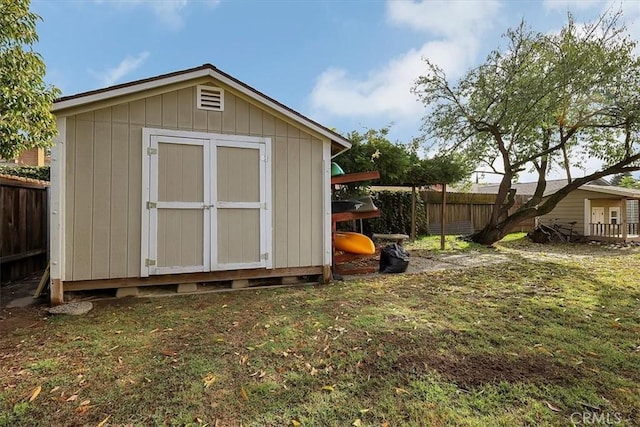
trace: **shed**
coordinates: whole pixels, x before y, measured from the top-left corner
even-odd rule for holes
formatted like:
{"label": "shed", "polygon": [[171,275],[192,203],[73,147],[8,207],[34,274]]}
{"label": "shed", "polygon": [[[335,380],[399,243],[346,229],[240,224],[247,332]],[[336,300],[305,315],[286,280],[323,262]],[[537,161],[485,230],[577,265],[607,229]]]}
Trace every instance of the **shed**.
{"label": "shed", "polygon": [[330,158],[349,148],[351,143],[343,137],[209,64],[198,67],[61,98],[53,106],[59,133],[52,151],[51,192],[51,303],[62,303],[64,291],[266,278],[317,275],[327,282],[330,278],[331,239]]}

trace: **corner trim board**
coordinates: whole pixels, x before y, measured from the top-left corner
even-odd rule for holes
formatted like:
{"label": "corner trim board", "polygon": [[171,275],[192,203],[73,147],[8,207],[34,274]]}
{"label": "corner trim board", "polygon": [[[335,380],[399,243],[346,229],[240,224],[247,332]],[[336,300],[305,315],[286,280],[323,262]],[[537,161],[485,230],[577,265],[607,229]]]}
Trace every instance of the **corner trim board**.
{"label": "corner trim board", "polygon": [[[50,213],[49,211],[50,225],[50,271],[52,280],[64,280],[66,275],[64,270],[65,266],[65,187],[66,146],[65,144],[66,138],[66,118],[63,117],[56,120],[58,134],[54,140],[54,146],[52,147],[51,162]],[[51,297],[53,302],[53,291]]]}

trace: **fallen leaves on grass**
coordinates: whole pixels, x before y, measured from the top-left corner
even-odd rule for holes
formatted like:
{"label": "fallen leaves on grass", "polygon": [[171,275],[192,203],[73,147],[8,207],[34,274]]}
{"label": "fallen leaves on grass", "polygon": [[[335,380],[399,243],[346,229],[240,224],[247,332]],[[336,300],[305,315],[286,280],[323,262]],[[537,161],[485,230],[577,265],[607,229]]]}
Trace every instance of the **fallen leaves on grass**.
{"label": "fallen leaves on grass", "polygon": [[549,409],[555,412],[561,412],[561,409],[554,405],[546,401],[544,401],[544,402]]}
{"label": "fallen leaves on grass", "polygon": [[330,392],[329,393],[334,391],[335,390],[333,386],[329,385],[326,385],[321,388],[322,391]]}
{"label": "fallen leaves on grass", "polygon": [[216,376],[212,374],[208,374],[208,375],[204,377],[203,382],[204,380],[204,386],[205,388],[209,388],[212,384],[214,384],[217,378]]}
{"label": "fallen leaves on grass", "polygon": [[250,377],[257,377],[259,379],[263,378],[266,374],[266,372],[262,370],[258,371],[257,371],[251,374],[250,373]]}
{"label": "fallen leaves on grass", "polygon": [[241,387],[240,393],[241,393],[242,398],[244,401],[248,401],[248,397],[247,393],[244,388],[245,387]]}
{"label": "fallen leaves on grass", "polygon": [[78,395],[77,394],[73,394],[75,395],[71,395],[68,399],[67,397],[66,402],[73,402],[77,400],[78,399]]}
{"label": "fallen leaves on grass", "polygon": [[98,424],[97,423],[97,427],[104,427],[108,421],[111,417],[111,415],[108,415],[107,417]]}
{"label": "fallen leaves on grass", "polygon": [[93,406],[90,406],[90,400],[87,399],[80,403],[80,404],[76,409],[76,413],[82,415],[89,411]]}
{"label": "fallen leaves on grass", "polygon": [[40,393],[42,389],[42,387],[41,386],[37,386],[32,392],[28,400],[29,402],[33,402],[38,396]]}

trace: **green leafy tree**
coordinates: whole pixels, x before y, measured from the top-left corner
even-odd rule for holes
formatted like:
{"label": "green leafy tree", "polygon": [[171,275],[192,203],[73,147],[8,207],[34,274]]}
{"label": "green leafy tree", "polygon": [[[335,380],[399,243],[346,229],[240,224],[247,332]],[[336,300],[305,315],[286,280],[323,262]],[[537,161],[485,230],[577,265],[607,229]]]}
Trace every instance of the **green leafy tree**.
{"label": "green leafy tree", "polygon": [[37,41],[36,24],[40,17],[29,11],[30,0],[0,0],[0,158],[12,159],[25,149],[50,146],[57,131],[54,117],[50,111],[50,106],[59,94],[59,90],[44,83],[45,65],[40,55],[32,50],[32,45]]}
{"label": "green leafy tree", "polygon": [[621,181],[623,177],[627,176],[631,177],[633,175],[629,172],[625,172],[625,173],[616,175],[610,179],[610,184],[614,186],[619,186]]}
{"label": "green leafy tree", "polygon": [[[549,212],[567,195],[582,185],[601,177],[640,169],[640,148],[637,138],[640,121],[640,64],[634,52],[636,42],[630,39],[617,14],[604,14],[597,22],[582,26],[575,23],[571,17],[559,33],[551,34],[534,33],[524,23],[506,33],[507,49],[492,51],[483,64],[469,71],[458,81],[451,83],[440,68],[428,61],[426,74],[418,78],[413,90],[430,110],[424,121],[425,136],[435,141],[443,153],[454,153],[474,160],[477,165],[486,165],[503,176],[491,217],[484,229],[471,236],[474,241],[489,245],[505,236],[517,223]],[[510,214],[515,194],[511,186],[521,172],[527,170],[537,173],[537,187],[530,201]],[[543,197],[547,175],[554,168],[564,169],[569,183],[549,197]],[[586,158],[599,158],[605,166],[588,176],[573,179],[570,167],[580,167]]]}
{"label": "green leafy tree", "polygon": [[349,132],[346,136],[352,143],[351,149],[337,158],[337,162],[346,173],[351,173],[371,171],[380,171],[380,179],[375,183],[385,185],[401,185],[404,181],[411,163],[407,147],[401,144],[392,142],[388,139],[389,127],[380,129],[370,129],[363,133],[356,131]]}
{"label": "green leafy tree", "polygon": [[388,139],[389,128],[371,129],[363,133],[353,131],[347,134],[347,138],[352,142],[352,148],[337,158],[337,162],[346,173],[351,173],[371,171],[380,171],[380,178],[375,184],[388,185],[422,185],[440,183],[453,183],[458,182],[469,176],[471,172],[471,164],[463,157],[455,154],[445,155],[438,155],[431,158],[423,159],[418,155],[419,143],[414,139],[410,144],[394,143]]}
{"label": "green leafy tree", "polygon": [[632,189],[640,189],[640,180],[637,180],[631,176],[623,176],[619,182],[619,186]]}
{"label": "green leafy tree", "polygon": [[406,180],[408,184],[419,186],[433,184],[451,184],[460,182],[469,177],[473,170],[472,166],[465,158],[452,154],[447,155],[437,155],[433,157],[415,160],[408,172]]}

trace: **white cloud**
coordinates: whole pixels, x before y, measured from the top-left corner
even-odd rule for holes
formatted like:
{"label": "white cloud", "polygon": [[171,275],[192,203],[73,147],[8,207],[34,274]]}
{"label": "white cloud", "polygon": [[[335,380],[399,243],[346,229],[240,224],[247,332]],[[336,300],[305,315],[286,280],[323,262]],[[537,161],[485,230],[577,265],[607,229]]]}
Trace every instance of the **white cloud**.
{"label": "white cloud", "polygon": [[573,10],[573,11],[580,10],[588,10],[588,9],[601,7],[605,2],[602,0],[544,0],[543,4],[544,4],[545,9],[550,10],[562,11]]}
{"label": "white cloud", "polygon": [[[101,3],[123,7],[136,7],[140,6],[149,8],[160,21],[162,24],[166,25],[170,28],[176,30],[182,28],[184,24],[184,14],[189,5],[196,2],[193,0],[126,0],[122,1],[106,0],[93,0],[97,3]],[[219,4],[221,0],[200,0],[196,3],[214,6]]]}
{"label": "white cloud", "polygon": [[126,75],[136,70],[145,62],[149,55],[149,52],[143,52],[135,56],[129,55],[124,59],[115,67],[102,72],[91,71],[91,73],[101,80],[104,86],[110,86],[115,84],[121,80]]}
{"label": "white cloud", "polygon": [[406,25],[415,30],[425,31],[435,35],[453,39],[464,38],[475,35],[479,35],[492,26],[490,17],[496,14],[500,8],[500,3],[494,0],[480,1],[420,1],[422,2],[393,0],[387,2],[387,12],[389,20],[396,25]]}
{"label": "white cloud", "polygon": [[476,2],[426,2],[388,1],[387,6],[387,16],[391,23],[440,37],[435,39],[424,33],[422,45],[398,56],[370,72],[363,78],[351,77],[348,71],[337,67],[329,68],[320,74],[310,96],[312,107],[318,116],[365,117],[384,116],[386,120],[416,122],[422,115],[425,109],[410,92],[413,83],[425,69],[423,58],[427,58],[438,65],[451,77],[459,76],[473,63],[480,48],[480,39],[496,17],[500,5],[496,1]]}
{"label": "white cloud", "polygon": [[440,58],[439,65],[452,74],[458,74],[463,71],[462,65],[469,63],[468,52],[462,45],[446,41],[427,42],[419,49],[413,49],[399,57],[392,59],[381,68],[371,71],[365,79],[351,78],[345,70],[334,68],[328,69],[320,75],[312,92],[311,96],[314,107],[339,116],[372,116],[385,115],[391,120],[419,116],[423,113],[423,106],[416,101],[416,96],[409,91],[414,81],[425,69],[423,58]]}

